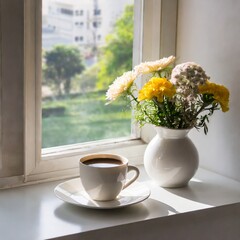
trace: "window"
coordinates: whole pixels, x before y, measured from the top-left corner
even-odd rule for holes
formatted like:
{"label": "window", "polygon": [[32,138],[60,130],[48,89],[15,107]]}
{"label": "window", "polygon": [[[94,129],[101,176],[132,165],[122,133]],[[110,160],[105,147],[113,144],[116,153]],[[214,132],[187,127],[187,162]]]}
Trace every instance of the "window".
{"label": "window", "polygon": [[60,11],[61,14],[68,15],[73,15],[73,10],[67,9],[62,8]]}
{"label": "window", "polygon": [[[75,40],[76,42],[81,41],[85,40],[84,39],[84,37],[82,36],[75,36]],[[53,111],[54,112],[53,115],[56,116],[58,115],[59,117],[58,111],[59,107],[55,107]],[[64,115],[64,111],[62,111],[63,114],[61,115]],[[45,110],[43,107],[43,112]],[[65,111],[65,108],[61,108],[64,109]],[[44,119],[44,114],[43,117]],[[48,117],[47,115],[46,117]]]}
{"label": "window", "polygon": [[[24,1],[14,1],[14,3],[6,1],[0,5],[1,17],[3,20],[1,23],[1,40],[0,44],[1,50],[1,65],[0,72],[2,77],[2,81],[0,95],[5,102],[0,102],[0,111],[2,116],[7,116],[7,118],[0,118],[1,127],[1,140],[0,153],[5,157],[0,159],[0,187],[19,184],[25,181],[37,181],[52,178],[53,179],[78,175],[78,160],[80,156],[93,152],[109,152],[118,154],[122,154],[127,157],[133,164],[141,162],[144,151],[144,141],[149,139],[149,131],[146,127],[139,133],[135,131],[142,138],[132,140],[126,139],[119,141],[106,140],[92,143],[72,144],[70,148],[68,145],[54,147],[41,152],[41,120],[42,114],[49,117],[53,114],[51,109],[41,112],[41,81],[42,70],[41,65],[42,45],[41,40],[42,30],[40,21],[42,17],[41,12],[41,0],[28,0]],[[167,27],[172,21],[174,13],[169,7],[168,1],[149,0],[147,1],[136,1],[135,6],[135,13],[134,48],[133,54],[134,66],[141,61],[156,59],[163,55],[174,54],[174,35],[169,33],[169,27],[162,28],[160,37],[160,28],[157,27],[160,23]],[[61,106],[57,106],[56,117],[63,115],[65,110]],[[168,44],[160,49],[162,37]],[[159,12],[164,12],[163,8],[169,9],[164,16],[160,16]],[[65,21],[70,27],[74,21],[69,22]],[[6,102],[12,108],[5,107]],[[59,31],[56,21],[56,31]],[[12,29],[11,33],[5,29]],[[149,28],[150,25],[157,28]],[[9,68],[9,62],[11,62],[11,68]],[[142,11],[145,18],[142,18]],[[12,4],[16,5],[12,9]],[[95,32],[95,37],[99,34]],[[142,20],[144,20],[142,28]]]}
{"label": "window", "polygon": [[83,27],[84,25],[84,23],[82,22],[75,22],[75,25],[79,27]]}
{"label": "window", "polygon": [[94,9],[94,15],[101,15],[101,9]]}
{"label": "window", "polygon": [[[114,104],[106,106],[105,94],[109,85],[113,82],[113,80],[124,72],[132,68],[133,36],[134,24],[133,25],[134,13],[134,0],[126,0],[124,5],[121,0],[116,0],[115,4],[109,5],[99,2],[107,15],[102,16],[101,21],[97,21],[95,17],[90,16],[85,20],[90,24],[92,21],[92,26],[81,31],[74,26],[80,26],[80,22],[76,22],[72,28],[67,28],[68,20],[50,12],[45,12],[45,19],[42,20],[42,90],[42,148],[48,148],[107,139],[128,138],[136,138],[136,134],[131,131],[131,122],[132,116],[130,108],[126,106],[124,101]],[[64,3],[69,5],[73,10],[81,4],[81,0],[70,2],[68,0],[56,1],[43,0],[47,6],[46,9],[58,7]],[[77,10],[77,14],[81,14],[84,11],[94,12],[95,8],[91,1],[86,1],[83,10]],[[44,31],[46,25],[48,25],[55,21],[57,31],[53,32],[48,32]],[[100,43],[96,28],[100,28],[103,22],[101,41]],[[113,36],[118,39],[108,43],[105,39]],[[111,20],[114,21],[114,27],[110,22],[110,13],[111,15]],[[73,16],[69,21],[75,20]],[[109,68],[115,68],[114,72]],[[127,39],[122,33],[128,36]],[[106,3],[111,0],[105,0]],[[117,46],[118,50],[114,50]]]}
{"label": "window", "polygon": [[84,12],[83,10],[76,10],[75,13],[76,16],[83,16]]}
{"label": "window", "polygon": [[101,22],[98,21],[94,21],[93,24],[94,29],[95,28],[99,28],[101,26]]}

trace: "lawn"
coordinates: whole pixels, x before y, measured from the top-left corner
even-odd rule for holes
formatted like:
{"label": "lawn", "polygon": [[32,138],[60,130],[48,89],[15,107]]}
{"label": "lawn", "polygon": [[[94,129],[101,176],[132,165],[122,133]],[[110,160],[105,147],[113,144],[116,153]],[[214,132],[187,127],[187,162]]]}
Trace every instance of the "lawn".
{"label": "lawn", "polygon": [[102,92],[95,92],[83,94],[73,95],[66,98],[54,99],[46,99],[42,101],[43,114],[42,123],[42,147],[44,148],[79,143],[103,139],[129,136],[131,133],[131,113],[130,109],[126,107],[124,101],[117,101],[114,103],[109,105],[105,105],[106,102],[105,97],[105,92],[101,91]]}

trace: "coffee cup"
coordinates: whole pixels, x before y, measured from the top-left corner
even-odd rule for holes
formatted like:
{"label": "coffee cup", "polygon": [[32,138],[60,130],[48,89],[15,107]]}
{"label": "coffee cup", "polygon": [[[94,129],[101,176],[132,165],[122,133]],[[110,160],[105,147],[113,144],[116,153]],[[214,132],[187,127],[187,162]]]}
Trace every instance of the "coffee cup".
{"label": "coffee cup", "polygon": [[[107,201],[114,200],[118,196],[120,192],[131,184],[137,179],[139,175],[139,171],[136,167],[128,165],[128,159],[122,156],[113,154],[91,154],[81,158],[79,164],[81,182],[84,189],[87,192],[91,199],[98,201]],[[127,173],[131,171],[135,172],[131,179],[127,180]]]}

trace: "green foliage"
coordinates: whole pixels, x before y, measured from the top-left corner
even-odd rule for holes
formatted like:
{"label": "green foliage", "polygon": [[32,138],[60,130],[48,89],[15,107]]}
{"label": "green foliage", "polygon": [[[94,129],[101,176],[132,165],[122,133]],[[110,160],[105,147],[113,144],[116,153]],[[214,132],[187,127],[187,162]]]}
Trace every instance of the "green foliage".
{"label": "green foliage", "polygon": [[122,16],[116,22],[113,32],[106,37],[106,46],[101,49],[100,56],[100,63],[99,61],[100,70],[98,76],[99,80],[97,85],[99,89],[107,89],[108,85],[112,83],[116,77],[121,75],[127,70],[132,68],[132,60],[133,38],[133,6],[131,5],[126,7],[124,12]]}
{"label": "green foliage", "polygon": [[82,73],[74,78],[73,83],[75,86],[75,88],[79,89],[80,87],[80,92],[86,92],[93,91],[95,90],[98,78],[97,79],[98,69],[98,64],[96,64],[88,68]]}
{"label": "green foliage", "polygon": [[45,63],[43,67],[43,71],[45,80],[44,82],[48,85],[52,87],[58,95],[62,95],[62,88],[63,86],[64,93],[68,95],[71,89],[71,81],[74,76],[82,72],[84,68],[81,57],[79,49],[77,47],[71,46],[58,45],[51,50],[45,52],[44,59],[45,57]]}
{"label": "green foliage", "polygon": [[208,132],[208,128],[207,124],[209,123],[209,117],[213,115],[214,111],[219,110],[220,110],[219,105],[218,103],[214,102],[214,99],[212,94],[203,94],[202,97],[202,103],[203,101],[202,109],[204,110],[199,109],[199,111],[205,111],[205,115],[200,115],[196,123],[196,129],[204,128],[204,133],[207,134]]}
{"label": "green foliage", "polygon": [[114,105],[105,106],[105,97],[103,92],[90,92],[85,94],[71,95],[67,98],[60,99],[56,101],[48,100],[43,101],[42,105],[44,110],[50,109],[63,108],[65,110],[63,115],[59,115],[53,114],[43,118],[42,121],[42,128],[43,148],[86,142],[90,141],[129,136],[131,133],[131,110],[122,111],[123,107],[126,109],[124,101],[120,101]]}
{"label": "green foliage", "polygon": [[[134,105],[135,114],[135,118],[140,124],[142,126],[147,123],[149,123],[158,126],[163,126],[169,128],[181,129],[193,127],[197,129],[203,128],[206,135],[208,131],[207,125],[209,122],[209,117],[213,115],[214,111],[219,110],[219,104],[215,102],[211,95],[206,95],[202,98],[206,100],[199,99],[199,101],[196,105],[194,109],[188,110],[188,111],[181,106],[176,106],[175,102],[171,100],[164,96],[164,101],[161,103],[158,102],[157,99],[148,100],[141,102],[136,102]],[[202,115],[199,114],[202,113]]]}

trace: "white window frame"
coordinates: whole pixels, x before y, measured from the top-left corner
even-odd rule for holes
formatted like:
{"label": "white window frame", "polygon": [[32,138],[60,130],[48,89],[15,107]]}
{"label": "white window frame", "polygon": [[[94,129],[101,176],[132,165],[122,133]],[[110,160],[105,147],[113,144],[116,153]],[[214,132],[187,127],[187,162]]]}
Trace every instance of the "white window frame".
{"label": "white window frame", "polygon": [[[24,0],[24,103],[24,171],[22,176],[13,176],[5,178],[1,178],[0,187],[11,186],[28,183],[78,176],[78,163],[79,159],[82,155],[89,154],[93,152],[109,152],[123,155],[130,159],[131,164],[141,164],[143,160],[143,156],[146,144],[153,136],[154,132],[150,126],[146,126],[139,131],[136,126],[134,132],[138,134],[138,139],[126,139],[101,141],[95,142],[68,146],[52,148],[50,152],[46,151],[42,157],[41,150],[41,81],[39,81],[41,70],[41,56],[36,54],[41,52],[41,24],[35,20],[41,17],[41,11],[36,11],[41,9],[41,0]],[[136,0],[135,15],[135,24],[142,24],[140,28],[135,28],[133,65],[137,64],[141,61],[155,60],[165,56],[175,55],[176,30],[177,16],[177,0]]]}

